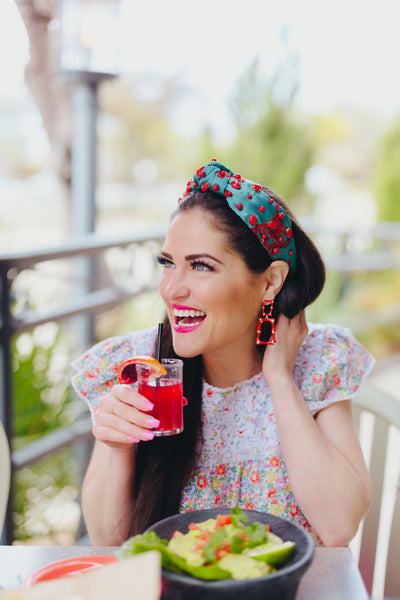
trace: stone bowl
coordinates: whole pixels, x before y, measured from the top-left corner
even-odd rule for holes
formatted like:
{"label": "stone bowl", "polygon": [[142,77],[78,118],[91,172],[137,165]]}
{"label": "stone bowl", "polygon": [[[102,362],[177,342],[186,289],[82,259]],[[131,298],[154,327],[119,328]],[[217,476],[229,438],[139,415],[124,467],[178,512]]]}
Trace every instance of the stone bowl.
{"label": "stone bowl", "polygon": [[[294,600],[300,580],[310,565],[314,554],[314,541],[306,531],[294,523],[272,514],[255,511],[242,510],[248,516],[250,523],[256,521],[270,525],[271,532],[279,536],[285,541],[294,541],[296,545],[294,553],[290,561],[284,566],[275,572],[260,578],[244,580],[229,580],[208,581],[197,579],[188,574],[178,573],[162,568],[162,600]],[[210,509],[180,513],[172,516],[155,523],[147,531],[155,531],[161,539],[170,539],[176,530],[187,533],[189,523],[205,521],[210,518],[215,518],[219,514],[229,514],[231,509]]]}

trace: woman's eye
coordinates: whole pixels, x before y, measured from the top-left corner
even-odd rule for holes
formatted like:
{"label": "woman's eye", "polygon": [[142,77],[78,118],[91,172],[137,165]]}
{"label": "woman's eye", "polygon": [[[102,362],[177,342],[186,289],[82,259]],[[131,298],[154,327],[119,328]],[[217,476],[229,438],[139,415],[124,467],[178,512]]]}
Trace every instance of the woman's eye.
{"label": "woman's eye", "polygon": [[169,267],[173,266],[173,263],[169,260],[161,256],[158,256],[156,260],[157,260],[157,263],[164,267]]}
{"label": "woman's eye", "polygon": [[204,262],[192,262],[190,263],[193,270],[200,271],[213,271],[214,269],[212,266]]}

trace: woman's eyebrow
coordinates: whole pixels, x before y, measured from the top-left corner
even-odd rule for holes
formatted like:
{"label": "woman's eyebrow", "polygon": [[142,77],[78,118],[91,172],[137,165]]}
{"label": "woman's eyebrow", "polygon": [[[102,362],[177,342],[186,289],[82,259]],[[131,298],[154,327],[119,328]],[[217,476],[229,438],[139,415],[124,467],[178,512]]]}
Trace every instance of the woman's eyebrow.
{"label": "woman's eyebrow", "polygon": [[189,261],[192,260],[204,258],[209,258],[215,261],[220,264],[224,264],[220,260],[209,254],[205,253],[202,253],[198,254],[194,254],[185,256],[185,260]]}

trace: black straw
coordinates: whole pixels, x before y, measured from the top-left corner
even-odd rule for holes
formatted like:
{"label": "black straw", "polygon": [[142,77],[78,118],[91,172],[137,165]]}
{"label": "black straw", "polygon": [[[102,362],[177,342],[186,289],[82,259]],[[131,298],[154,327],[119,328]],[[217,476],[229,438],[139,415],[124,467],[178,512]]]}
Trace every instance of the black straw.
{"label": "black straw", "polygon": [[163,323],[159,323],[158,325],[157,344],[156,358],[159,363],[161,360],[161,343],[162,335]]}

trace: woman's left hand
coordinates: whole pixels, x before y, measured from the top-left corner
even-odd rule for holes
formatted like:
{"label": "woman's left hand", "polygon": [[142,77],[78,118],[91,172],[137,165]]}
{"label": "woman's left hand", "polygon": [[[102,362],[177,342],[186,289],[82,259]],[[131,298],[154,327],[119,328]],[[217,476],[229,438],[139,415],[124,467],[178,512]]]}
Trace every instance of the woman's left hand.
{"label": "woman's left hand", "polygon": [[278,319],[276,326],[276,343],[272,345],[267,345],[264,354],[262,369],[265,379],[268,382],[275,378],[292,377],[293,369],[301,347],[308,333],[308,328],[305,317],[305,311],[303,310],[292,319],[289,319],[281,314]]}

